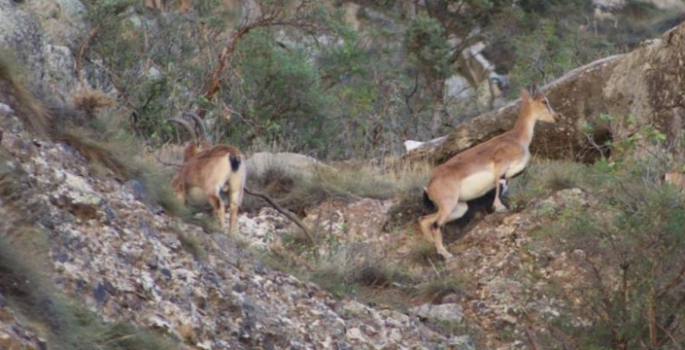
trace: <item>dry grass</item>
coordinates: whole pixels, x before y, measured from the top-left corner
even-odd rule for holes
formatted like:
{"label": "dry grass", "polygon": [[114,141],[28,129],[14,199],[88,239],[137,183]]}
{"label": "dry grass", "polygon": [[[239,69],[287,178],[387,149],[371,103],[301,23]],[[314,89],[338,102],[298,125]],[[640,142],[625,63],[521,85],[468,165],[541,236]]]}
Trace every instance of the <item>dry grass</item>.
{"label": "dry grass", "polygon": [[[96,315],[78,306],[82,302],[69,300],[52,283],[51,271],[52,265],[48,254],[52,243],[48,234],[36,225],[39,218],[49,216],[41,213],[47,209],[26,200],[31,197],[31,191],[41,191],[20,168],[9,166],[7,162],[8,156],[0,152],[0,202],[9,213],[0,227],[0,291],[10,307],[23,319],[28,320],[40,337],[46,339],[50,349],[63,350],[99,349],[103,350],[144,349],[175,349],[177,344],[159,336],[138,329],[130,324],[120,323],[106,324]],[[11,218],[18,218],[13,223]]]}
{"label": "dry grass", "polygon": [[[395,198],[423,186],[427,178],[428,168],[424,165],[407,166],[386,172],[383,167],[364,162],[359,162],[353,165],[340,163],[330,167],[320,167],[315,169],[310,173],[295,174],[284,170],[277,166],[270,168],[261,176],[252,176],[248,178],[248,187],[264,192],[275,199],[282,206],[299,215],[304,215],[305,209],[317,206],[327,200],[354,201],[361,198],[388,199]],[[248,197],[243,206],[246,211],[254,212],[266,204]]]}
{"label": "dry grass", "polygon": [[72,147],[91,163],[103,165],[111,170],[121,179],[130,178],[132,170],[129,161],[131,160],[124,156],[128,151],[122,147],[128,148],[128,145],[100,140],[94,131],[83,128],[75,127],[61,130],[60,134],[56,139],[56,141],[64,143]]}
{"label": "dry grass", "polygon": [[384,289],[393,288],[411,283],[412,279],[409,274],[390,264],[376,253],[370,252],[362,246],[351,244],[341,250],[326,257],[321,258],[313,264],[315,270],[307,272],[307,277],[339,298],[353,293],[359,286],[377,288],[379,292]]}
{"label": "dry grass", "polygon": [[438,262],[444,260],[437,252],[435,245],[428,242],[423,237],[420,237],[420,241],[415,244],[411,245],[409,256],[410,261],[415,264],[426,266],[434,266]]}
{"label": "dry grass", "polygon": [[20,66],[0,49],[0,93],[3,97],[3,102],[10,104],[29,132],[42,136],[49,136],[55,141],[64,143],[72,147],[91,163],[92,169],[101,174],[106,174],[105,169],[109,169],[122,181],[137,180],[144,186],[147,202],[160,204],[168,213],[191,220],[190,211],[177,201],[169,185],[169,173],[153,162],[143,160],[139,153],[143,147],[142,143],[126,130],[124,125],[125,113],[112,110],[113,100],[100,91],[79,91],[73,95],[74,108],[64,106],[48,108],[27,89],[25,84],[20,78]]}
{"label": "dry grass", "polygon": [[44,104],[39,100],[35,96],[27,87],[27,83],[21,78],[21,66],[14,57],[11,51],[0,48],[0,96],[3,96],[3,102],[9,104],[15,111],[20,120],[23,122],[27,129],[40,136],[48,136],[51,130],[52,124],[52,118]]}
{"label": "dry grass", "polygon": [[72,147],[82,155],[92,164],[98,164],[111,170],[121,180],[138,180],[145,189],[145,199],[151,203],[159,203],[168,213],[189,219],[193,216],[183,204],[179,203],[169,185],[170,179],[169,172],[153,161],[140,156],[140,151],[143,147],[142,142],[126,131],[122,116],[117,111],[109,110],[94,117],[88,121],[86,126],[71,125],[76,120],[82,120],[78,111],[73,110],[62,116],[62,122],[56,133],[55,139]]}
{"label": "dry grass", "polygon": [[84,112],[89,118],[93,118],[95,116],[95,112],[101,109],[112,107],[114,104],[114,100],[102,92],[97,90],[80,90],[72,95],[73,104],[75,108]]}

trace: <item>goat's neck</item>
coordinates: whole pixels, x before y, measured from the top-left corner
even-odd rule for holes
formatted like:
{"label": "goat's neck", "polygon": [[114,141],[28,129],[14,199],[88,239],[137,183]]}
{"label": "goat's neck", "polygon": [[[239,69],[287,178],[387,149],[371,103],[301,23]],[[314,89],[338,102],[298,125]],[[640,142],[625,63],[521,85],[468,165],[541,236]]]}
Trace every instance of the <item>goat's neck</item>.
{"label": "goat's neck", "polygon": [[534,115],[530,110],[527,105],[526,105],[521,108],[516,124],[512,130],[512,133],[515,134],[522,144],[528,147],[532,141],[533,136],[534,132],[534,128],[537,120]]}

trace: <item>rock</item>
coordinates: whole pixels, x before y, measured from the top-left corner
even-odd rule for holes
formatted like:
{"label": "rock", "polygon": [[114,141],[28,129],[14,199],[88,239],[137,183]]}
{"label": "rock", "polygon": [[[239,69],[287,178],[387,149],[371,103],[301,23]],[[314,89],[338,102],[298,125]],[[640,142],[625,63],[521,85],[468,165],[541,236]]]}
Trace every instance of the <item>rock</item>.
{"label": "rock", "polygon": [[[85,21],[86,7],[78,0],[39,0],[27,2],[25,6],[17,6],[9,0],[0,0],[0,45],[10,50],[21,65],[20,68],[29,74],[28,80],[39,90],[50,92],[50,98],[63,103],[70,102],[72,94],[82,86],[74,73],[74,54],[69,47],[79,47],[88,31]],[[78,74],[82,76],[87,88],[97,88],[104,91],[112,91],[113,87],[107,75],[99,65],[86,63]]]}
{"label": "rock", "polygon": [[135,199],[140,201],[144,200],[145,196],[146,196],[146,192],[145,188],[141,182],[135,179],[133,179],[128,181],[122,186],[122,190],[131,195]]}
{"label": "rock", "polygon": [[14,113],[14,110],[6,104],[0,103],[0,118],[4,118]]}
{"label": "rock", "polygon": [[37,0],[27,2],[27,9],[36,15],[36,19],[45,31],[45,36],[48,42],[69,47],[78,47],[83,37],[87,34],[88,30],[85,22],[87,11],[86,7],[78,0]]}
{"label": "rock", "polygon": [[459,350],[476,350],[476,347],[473,341],[470,336],[464,335],[466,336],[458,336],[451,338],[449,342],[447,343],[450,345],[450,349]]}
{"label": "rock", "polygon": [[269,170],[281,171],[285,176],[296,177],[311,177],[318,168],[330,169],[330,167],[311,157],[295,153],[283,152],[276,153],[264,152],[259,152],[253,154],[247,161],[247,171],[250,176],[258,177],[262,176]]}
{"label": "rock", "polygon": [[303,222],[313,228],[326,231],[328,234],[340,237],[365,239],[363,238],[375,238],[380,236],[383,231],[383,227],[388,219],[387,213],[395,202],[394,200],[378,200],[367,198],[363,198],[359,200],[351,203],[332,200],[323,203],[316,207],[306,210],[306,216]]}
{"label": "rock", "polygon": [[72,73],[76,65],[74,55],[69,47],[49,44],[45,44],[44,53],[45,65],[43,66],[46,71],[46,77],[44,77],[44,88],[50,91],[55,91],[55,89],[62,89],[66,92],[62,94],[58,93],[56,97],[60,99],[62,103],[71,103],[71,94],[79,89],[79,83],[76,76]]}
{"label": "rock", "polygon": [[463,308],[458,304],[452,303],[450,304],[441,304],[437,305],[427,304],[412,308],[408,311],[411,313],[423,318],[435,321],[459,323],[463,318]]}
{"label": "rock", "polygon": [[[673,107],[682,105],[682,98],[685,94],[685,64],[685,23],[665,32],[660,39],[647,42],[630,53],[604,58],[571,71],[560,78],[542,87],[555,111],[561,113],[555,125],[540,124],[536,128],[534,140],[531,145],[531,153],[551,159],[571,158],[575,160],[579,154],[588,161],[600,155],[586,149],[595,149],[588,144],[585,127],[588,123],[596,126],[593,136],[600,141],[608,138],[623,139],[641,126],[652,125],[665,134],[673,118]],[[458,125],[441,145],[430,148],[422,148],[408,154],[405,159],[427,159],[438,162],[444,161],[463,150],[512,128],[518,114],[520,99],[496,110],[481,115]],[[614,117],[611,123],[602,123],[600,119],[604,114]],[[628,121],[627,116],[635,117],[635,121]]]}
{"label": "rock", "polygon": [[40,81],[41,73],[44,72],[43,61],[43,48],[45,44],[43,36],[44,32],[34,15],[26,11],[21,7],[16,6],[8,0],[0,0],[0,44],[6,48],[11,50],[17,60],[23,63],[25,70],[30,73],[33,81]]}

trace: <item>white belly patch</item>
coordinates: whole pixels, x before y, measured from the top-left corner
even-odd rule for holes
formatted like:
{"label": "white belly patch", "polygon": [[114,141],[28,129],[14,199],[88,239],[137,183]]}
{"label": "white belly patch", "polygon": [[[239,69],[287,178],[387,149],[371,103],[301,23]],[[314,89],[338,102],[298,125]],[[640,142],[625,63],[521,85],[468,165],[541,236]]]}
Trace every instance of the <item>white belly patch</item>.
{"label": "white belly patch", "polygon": [[494,188],[495,184],[495,179],[492,172],[478,172],[473,174],[472,174],[462,180],[459,197],[459,201],[466,201],[481,197]]}

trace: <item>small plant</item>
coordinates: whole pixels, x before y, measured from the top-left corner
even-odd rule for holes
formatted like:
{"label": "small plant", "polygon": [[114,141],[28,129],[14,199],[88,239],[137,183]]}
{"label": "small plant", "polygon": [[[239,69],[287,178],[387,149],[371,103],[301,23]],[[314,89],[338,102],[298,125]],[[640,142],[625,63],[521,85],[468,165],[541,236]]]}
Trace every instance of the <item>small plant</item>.
{"label": "small plant", "polygon": [[415,263],[427,266],[431,266],[442,260],[440,256],[437,252],[434,245],[428,242],[421,237],[421,241],[411,246],[410,255],[410,260]]}

